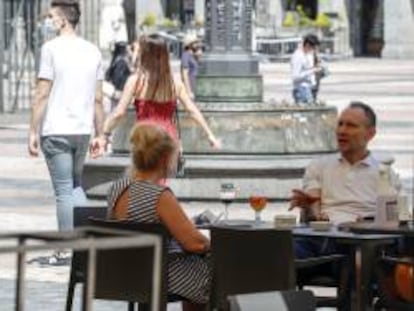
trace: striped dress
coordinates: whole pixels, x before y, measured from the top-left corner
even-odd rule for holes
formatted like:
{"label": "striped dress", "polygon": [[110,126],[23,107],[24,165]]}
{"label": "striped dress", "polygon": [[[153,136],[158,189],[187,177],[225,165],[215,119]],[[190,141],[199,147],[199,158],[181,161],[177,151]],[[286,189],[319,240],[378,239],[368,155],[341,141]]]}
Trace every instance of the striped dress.
{"label": "striped dress", "polygon": [[[168,293],[178,295],[195,303],[204,303],[208,302],[211,280],[210,268],[206,258],[197,254],[188,253],[183,250],[175,239],[171,238],[168,244],[168,266],[167,270],[168,276]],[[156,207],[161,194],[165,191],[171,191],[168,187],[157,185],[146,181],[138,180],[134,181],[128,178],[124,178],[114,182],[109,192],[108,199],[108,203],[109,209],[108,214],[110,218],[114,208],[118,199],[126,189],[128,192],[128,219],[146,223],[160,223],[161,221],[156,212]]]}

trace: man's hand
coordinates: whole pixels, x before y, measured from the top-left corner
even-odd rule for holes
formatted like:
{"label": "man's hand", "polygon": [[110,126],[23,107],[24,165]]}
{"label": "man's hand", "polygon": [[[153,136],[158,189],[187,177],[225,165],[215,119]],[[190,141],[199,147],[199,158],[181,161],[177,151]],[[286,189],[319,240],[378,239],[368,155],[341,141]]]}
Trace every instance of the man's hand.
{"label": "man's hand", "polygon": [[317,66],[313,67],[313,70],[315,74],[318,74],[322,72],[323,68],[320,66]]}
{"label": "man's hand", "polygon": [[304,208],[308,208],[309,207],[314,203],[318,201],[320,201],[320,197],[313,196],[310,194],[298,189],[293,189],[292,192],[292,196],[290,199],[290,206],[289,210],[291,210],[296,207]]}
{"label": "man's hand", "polygon": [[320,196],[316,194],[307,193],[301,190],[297,189],[292,190],[293,195],[290,199],[290,206],[289,211],[296,207],[302,208],[301,215],[302,221],[306,222],[311,221],[317,221],[315,220],[321,221],[321,220],[325,221],[329,221],[329,216],[325,213],[320,210],[320,206],[316,207],[314,204],[320,202]]}
{"label": "man's hand", "polygon": [[33,157],[37,157],[39,154],[39,138],[37,134],[33,133],[29,133],[28,145],[28,149],[29,155]]}
{"label": "man's hand", "polygon": [[105,152],[107,148],[108,141],[106,137],[104,136],[99,136],[101,137],[96,137],[91,141],[90,148],[90,156],[95,159],[103,155]]}

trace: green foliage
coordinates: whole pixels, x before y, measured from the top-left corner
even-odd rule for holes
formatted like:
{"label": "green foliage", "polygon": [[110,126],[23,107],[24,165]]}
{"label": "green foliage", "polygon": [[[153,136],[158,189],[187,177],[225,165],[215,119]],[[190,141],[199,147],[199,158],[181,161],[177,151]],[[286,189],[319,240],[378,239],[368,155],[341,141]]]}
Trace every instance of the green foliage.
{"label": "green foliage", "polygon": [[178,22],[177,20],[173,20],[169,18],[165,18],[162,22],[161,24],[163,27],[170,28],[174,28],[178,26]]}
{"label": "green foliage", "polygon": [[156,17],[154,13],[148,13],[144,18],[142,22],[141,23],[142,26],[152,27],[156,25]]}
{"label": "green foliage", "polygon": [[303,8],[303,7],[304,6],[298,5],[296,9],[298,13],[299,17],[299,26],[301,27],[305,27],[314,26],[314,21],[308,17],[306,13]]}
{"label": "green foliage", "polygon": [[[287,11],[284,20],[282,24],[283,27],[294,27],[298,26],[303,28],[310,27],[327,28],[331,27],[331,22],[329,18],[326,14],[322,13],[318,13],[317,18],[314,20],[309,17],[301,5],[296,6],[296,12],[292,11]],[[299,17],[296,17],[296,13],[297,15]]]}
{"label": "green foliage", "polygon": [[318,13],[317,17],[314,23],[316,27],[323,28],[330,28],[331,26],[331,22],[329,18],[326,14],[322,13]]}
{"label": "green foliage", "polygon": [[283,22],[282,25],[284,27],[292,27],[296,26],[296,18],[295,20],[294,12],[291,11],[287,11]]}

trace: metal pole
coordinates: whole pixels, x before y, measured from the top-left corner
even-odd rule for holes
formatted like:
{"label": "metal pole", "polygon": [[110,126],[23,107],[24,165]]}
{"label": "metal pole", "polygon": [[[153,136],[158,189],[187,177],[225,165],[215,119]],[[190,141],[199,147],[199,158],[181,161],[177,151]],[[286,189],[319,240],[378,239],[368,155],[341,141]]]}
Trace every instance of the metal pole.
{"label": "metal pole", "polygon": [[152,280],[151,305],[151,311],[155,311],[160,310],[160,302],[161,298],[160,294],[160,289],[162,285],[162,259],[163,253],[162,241],[160,237],[158,237],[153,247],[154,251],[154,264]]}
{"label": "metal pole", "polygon": [[[5,46],[4,42],[5,36],[4,39],[0,40],[0,113],[4,113],[4,81],[3,72],[5,47]],[[4,15],[5,17],[4,6],[4,1],[0,1],[0,36],[4,36],[4,24],[6,20],[5,21]]]}
{"label": "metal pole", "polygon": [[[16,285],[15,306],[15,310],[18,311],[23,311],[24,309],[24,284],[25,268],[25,264],[26,252],[27,251],[23,250],[18,252],[17,257],[17,268]],[[25,237],[20,237],[18,241],[18,245],[20,246],[24,245],[25,241]]]}
{"label": "metal pole", "polygon": [[[412,173],[411,179],[411,183],[409,187],[410,187],[411,195],[410,209],[411,215],[411,223],[410,221],[411,226],[414,226],[414,150],[411,152],[413,153],[411,159],[411,175]],[[412,133],[414,133],[414,123],[412,123]],[[414,146],[414,140],[413,142],[413,148]]]}
{"label": "metal pole", "polygon": [[86,283],[83,289],[83,294],[82,311],[93,311],[93,302],[95,290],[96,274],[96,264],[97,254],[96,245],[94,245],[94,240],[90,238],[90,245],[88,251],[88,255],[87,274]]}

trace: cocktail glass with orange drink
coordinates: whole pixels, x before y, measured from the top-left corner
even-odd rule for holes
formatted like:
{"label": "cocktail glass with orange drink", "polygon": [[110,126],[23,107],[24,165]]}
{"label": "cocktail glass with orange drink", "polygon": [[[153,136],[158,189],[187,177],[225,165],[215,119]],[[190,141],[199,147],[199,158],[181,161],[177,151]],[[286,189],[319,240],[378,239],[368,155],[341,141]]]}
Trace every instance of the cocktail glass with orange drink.
{"label": "cocktail glass with orange drink", "polygon": [[261,211],[266,207],[267,203],[267,198],[263,193],[262,191],[258,190],[254,190],[250,195],[249,199],[249,203],[251,207],[255,212],[255,225],[257,225],[261,223]]}

